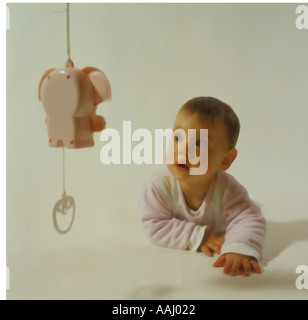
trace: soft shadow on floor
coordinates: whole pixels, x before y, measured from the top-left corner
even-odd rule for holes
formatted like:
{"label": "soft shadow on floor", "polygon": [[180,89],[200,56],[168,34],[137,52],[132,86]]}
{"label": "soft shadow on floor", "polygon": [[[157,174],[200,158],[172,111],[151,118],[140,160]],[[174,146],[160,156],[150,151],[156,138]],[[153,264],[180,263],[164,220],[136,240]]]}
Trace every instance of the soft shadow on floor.
{"label": "soft shadow on floor", "polygon": [[308,220],[296,220],[294,221],[287,221],[283,222],[273,221],[267,221],[267,234],[266,241],[264,249],[264,255],[262,263],[263,266],[267,266],[270,261],[277,257],[289,246],[294,243],[298,241],[308,241]]}

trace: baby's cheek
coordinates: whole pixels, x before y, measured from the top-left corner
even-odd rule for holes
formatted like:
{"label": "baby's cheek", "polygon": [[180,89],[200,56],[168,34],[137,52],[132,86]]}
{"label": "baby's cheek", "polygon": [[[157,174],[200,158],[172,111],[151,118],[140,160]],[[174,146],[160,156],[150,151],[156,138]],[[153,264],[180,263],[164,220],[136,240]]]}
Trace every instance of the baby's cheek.
{"label": "baby's cheek", "polygon": [[208,162],[208,151],[205,149],[201,148],[197,148],[195,151],[195,155],[194,153],[190,153],[189,156],[189,158],[193,164],[198,164],[202,163],[204,164]]}
{"label": "baby's cheek", "polygon": [[171,164],[167,164],[167,168],[172,174],[172,170],[173,168]]}
{"label": "baby's cheek", "polygon": [[210,153],[208,155],[208,170],[219,170],[220,164],[220,159],[219,159]]}
{"label": "baby's cheek", "polygon": [[166,163],[169,164],[173,164],[177,162],[178,149],[177,149],[176,145],[174,146],[171,145],[173,144],[169,144],[166,152]]}
{"label": "baby's cheek", "polygon": [[190,169],[190,175],[203,175],[207,173],[208,169],[208,160],[207,151],[203,150],[201,150],[192,157],[192,155],[190,155],[189,160],[192,165],[192,166]]}

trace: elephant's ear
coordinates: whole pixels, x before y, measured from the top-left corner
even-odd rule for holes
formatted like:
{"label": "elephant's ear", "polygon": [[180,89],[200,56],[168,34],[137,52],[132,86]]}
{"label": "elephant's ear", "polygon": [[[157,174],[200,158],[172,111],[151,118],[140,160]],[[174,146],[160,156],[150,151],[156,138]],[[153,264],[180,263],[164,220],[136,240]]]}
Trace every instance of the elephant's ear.
{"label": "elephant's ear", "polygon": [[94,105],[96,105],[104,101],[110,101],[112,97],[111,89],[110,84],[107,77],[106,76],[102,71],[96,68],[92,67],[86,67],[81,70],[86,74],[87,74],[90,80],[94,87],[95,91],[95,98]]}
{"label": "elephant's ear", "polygon": [[39,84],[38,93],[38,97],[41,102],[41,87],[44,80],[54,69],[55,71],[55,68],[50,68],[52,69],[48,69],[42,76]]}

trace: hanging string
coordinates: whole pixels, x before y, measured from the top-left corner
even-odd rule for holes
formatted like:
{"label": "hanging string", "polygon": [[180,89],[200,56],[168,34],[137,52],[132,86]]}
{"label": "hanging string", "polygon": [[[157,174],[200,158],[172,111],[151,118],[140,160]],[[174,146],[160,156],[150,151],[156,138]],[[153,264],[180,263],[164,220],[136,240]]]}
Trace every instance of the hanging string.
{"label": "hanging string", "polygon": [[[67,44],[67,52],[68,60],[71,61],[70,46],[70,10],[70,5],[68,2],[66,5],[66,26]],[[62,197],[66,197],[65,182],[65,148],[63,144],[62,160],[63,174],[63,192]]]}
{"label": "hanging string", "polygon": [[66,22],[67,26],[66,30],[67,36],[67,53],[68,59],[71,59],[70,48],[70,11],[69,13],[70,8],[70,4],[68,2],[66,5],[66,14],[67,12],[66,18]]}
{"label": "hanging string", "polygon": [[63,192],[62,197],[65,197],[66,196],[65,183],[65,148],[63,145],[62,151],[63,149],[62,155],[62,159],[63,175]]}

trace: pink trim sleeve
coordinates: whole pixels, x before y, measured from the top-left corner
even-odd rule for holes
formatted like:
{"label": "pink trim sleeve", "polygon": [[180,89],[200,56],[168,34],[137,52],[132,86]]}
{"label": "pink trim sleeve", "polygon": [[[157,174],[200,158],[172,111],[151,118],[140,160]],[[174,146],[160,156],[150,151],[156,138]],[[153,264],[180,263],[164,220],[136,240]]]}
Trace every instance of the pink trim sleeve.
{"label": "pink trim sleeve", "polygon": [[190,242],[190,238],[195,227],[194,223],[181,220],[174,217],[171,211],[166,204],[152,181],[149,181],[144,187],[142,191],[141,205],[142,223],[145,233],[149,240],[154,244],[159,246],[177,249],[188,249]]}

